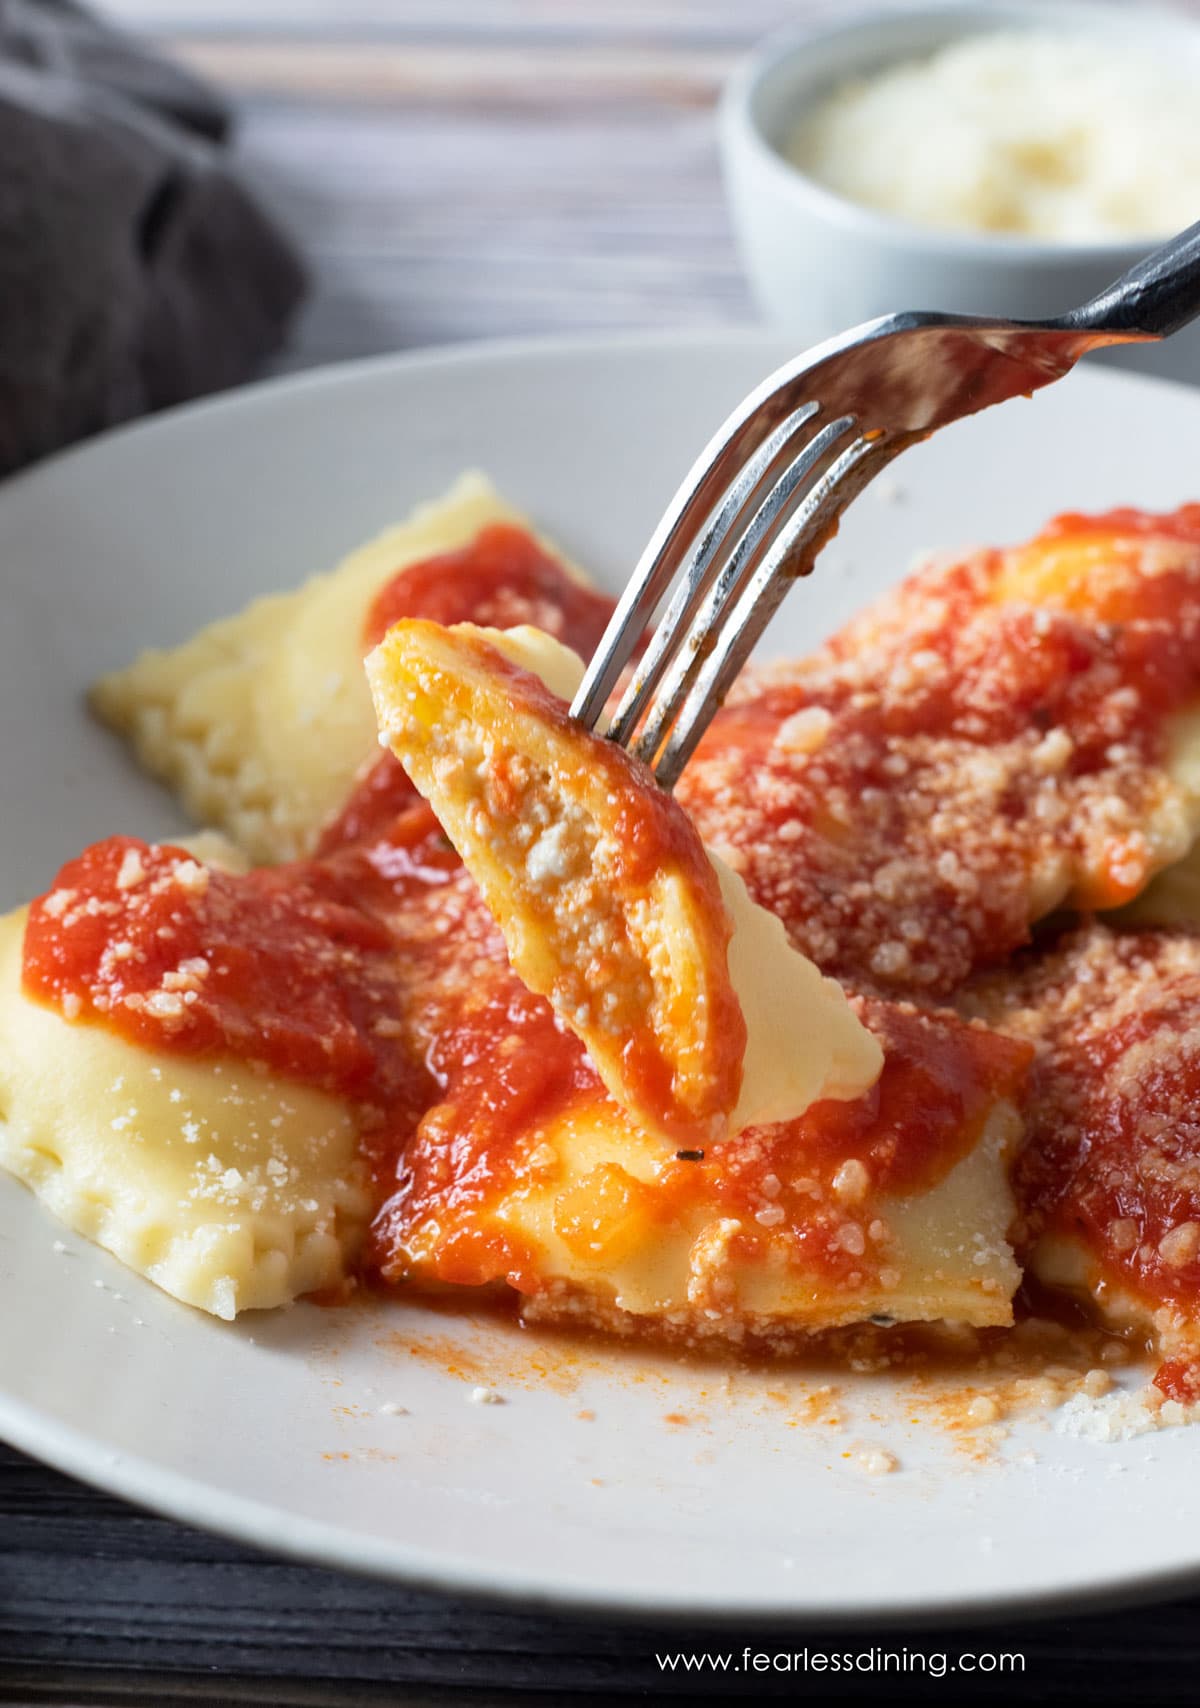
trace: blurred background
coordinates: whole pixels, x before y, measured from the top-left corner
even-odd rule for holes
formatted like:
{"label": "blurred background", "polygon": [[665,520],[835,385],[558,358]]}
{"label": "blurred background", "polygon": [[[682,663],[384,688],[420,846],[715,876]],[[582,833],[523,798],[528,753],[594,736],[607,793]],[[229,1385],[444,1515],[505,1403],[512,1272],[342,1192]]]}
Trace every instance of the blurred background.
{"label": "blurred background", "polygon": [[745,322],[753,313],[734,248],[720,184],[713,107],[731,67],[763,33],[800,17],[845,14],[845,0],[326,0],[108,0],[101,10],[217,84],[233,101],[240,121],[236,157],[261,199],[299,240],[313,271],[313,290],[283,363],[293,366],[448,340],[637,326],[668,328]]}
{"label": "blurred background", "polygon": [[749,304],[722,205],[712,113],[724,74],[761,32],[814,7],[785,0],[110,0],[103,11],[223,87],[239,112],[239,158],[249,181],[303,246],[315,283],[287,361],[295,365],[461,338],[627,326],[696,326],[748,319]]}
{"label": "blurred background", "polygon": [[[101,0],[0,0],[0,430],[0,474],[129,416],[241,381],[251,374],[462,340],[630,328],[670,331],[744,323],[762,312],[794,333],[797,350],[880,313],[915,307],[1043,317],[1082,301],[1200,207],[1200,0],[943,0],[941,10],[883,0],[868,9],[836,0]],[[893,101],[851,112],[844,94],[983,31],[1011,32],[1000,56]],[[1200,332],[1140,363],[1200,382]],[[788,27],[805,38],[750,74],[734,72],[763,38]],[[829,108],[818,156],[800,155],[798,123]],[[957,230],[934,229],[913,210],[929,188]],[[1003,224],[1025,216],[1028,190],[1041,225]]]}
{"label": "blurred background", "polygon": [[[675,328],[743,322],[753,314],[722,197],[714,108],[730,70],[764,34],[791,23],[844,20],[865,9],[840,0],[107,0],[100,10],[216,84],[232,100],[238,120],[237,155],[250,184],[299,242],[313,270],[313,290],[284,363],[294,365],[464,338],[627,327]],[[1166,10],[1200,18],[1200,0],[1167,0],[1166,7],[1116,0],[1126,14]],[[877,0],[871,11],[901,13],[897,0]]]}

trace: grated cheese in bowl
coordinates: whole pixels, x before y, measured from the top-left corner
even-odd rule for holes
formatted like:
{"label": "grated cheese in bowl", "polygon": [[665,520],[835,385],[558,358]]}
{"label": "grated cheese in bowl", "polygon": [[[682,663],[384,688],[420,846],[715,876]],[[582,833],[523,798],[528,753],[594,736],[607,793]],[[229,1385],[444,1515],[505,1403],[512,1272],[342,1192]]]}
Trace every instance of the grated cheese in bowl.
{"label": "grated cheese in bowl", "polygon": [[984,33],[948,45],[929,57],[890,65],[871,77],[846,83],[800,118],[787,151],[790,161],[823,186],[855,202],[923,226],[1071,242],[1105,242],[1166,236],[1200,218],[1200,108],[1193,71],[1112,41],[1016,30]]}

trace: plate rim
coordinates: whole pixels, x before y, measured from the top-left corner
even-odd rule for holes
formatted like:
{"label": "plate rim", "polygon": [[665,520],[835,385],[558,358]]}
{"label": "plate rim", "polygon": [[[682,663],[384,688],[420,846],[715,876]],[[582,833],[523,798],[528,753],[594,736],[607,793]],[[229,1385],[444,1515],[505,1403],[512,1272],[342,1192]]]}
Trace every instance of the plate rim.
{"label": "plate rim", "polygon": [[[253,409],[284,394],[323,390],[389,373],[456,368],[480,359],[514,362],[546,356],[592,358],[619,351],[661,350],[761,348],[764,352],[792,350],[781,359],[790,362],[815,346],[776,326],[745,322],[708,327],[656,328],[558,332],[442,342],[384,353],[336,360],[270,374],[124,421],[60,448],[0,478],[0,501],[5,501],[82,460],[96,458],[141,437],[184,428],[212,414]],[[1064,377],[1068,381],[1079,373],[1103,376],[1103,382],[1162,391],[1171,396],[1200,392],[1200,387],[1185,380],[1110,365],[1099,352],[1100,360],[1085,355]],[[697,431],[697,456],[716,429]]]}
{"label": "plate rim", "polygon": [[[717,344],[781,349],[794,346],[797,357],[810,347],[780,328],[745,322],[711,327],[647,328],[519,334],[505,337],[449,340],[382,353],[319,362],[309,366],[269,374],[122,421],[57,449],[0,477],[0,499],[7,500],[17,490],[35,486],[43,477],[146,435],[182,427],[211,414],[248,409],[288,392],[315,391],[387,373],[458,367],[480,358],[519,361],[548,355],[594,357],[616,350],[710,348]],[[1176,388],[1176,383],[1150,375],[1133,377]],[[707,441],[697,433],[697,452]]]}
{"label": "plate rim", "polygon": [[658,1622],[682,1627],[701,1619],[723,1629],[780,1627],[814,1629],[992,1627],[1019,1617],[1039,1619],[1168,1600],[1200,1585],[1200,1563],[1146,1572],[1125,1580],[1095,1576],[1058,1589],[939,1601],[874,1598],[852,1608],[806,1607],[784,1599],[743,1608],[705,1597],[664,1596],[656,1602],[565,1587],[551,1572],[509,1567],[503,1580],[467,1554],[449,1555],[433,1568],[425,1551],[394,1540],[356,1535],[336,1526],[219,1489],[136,1455],[121,1454],[100,1468],[94,1443],[82,1432],[50,1418],[0,1391],[0,1439],[39,1462],[153,1514],[300,1563],[427,1592],[455,1596],[507,1611],[626,1621],[649,1627]]}

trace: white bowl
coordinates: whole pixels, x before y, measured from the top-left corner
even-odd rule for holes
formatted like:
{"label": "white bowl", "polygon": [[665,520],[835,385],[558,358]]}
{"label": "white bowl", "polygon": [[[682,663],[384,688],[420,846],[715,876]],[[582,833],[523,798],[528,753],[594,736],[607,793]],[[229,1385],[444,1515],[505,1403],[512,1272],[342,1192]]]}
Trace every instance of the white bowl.
{"label": "white bowl", "polygon": [[[929,54],[953,40],[987,31],[1025,29],[1098,35],[1194,64],[1200,85],[1200,27],[1176,14],[1071,0],[954,4],[866,12],[784,32],[771,38],[729,80],[720,109],[720,138],[727,189],[737,242],[759,307],[767,319],[796,334],[798,345],[813,343],[874,317],[896,311],[932,309],[1019,318],[1045,318],[1082,304],[1155,246],[1151,240],[1079,244],[925,228],[852,202],[823,187],[786,159],[783,150],[802,110],[843,82],[901,60]],[[1161,345],[1131,347],[1103,358],[1200,384],[1200,323]]]}

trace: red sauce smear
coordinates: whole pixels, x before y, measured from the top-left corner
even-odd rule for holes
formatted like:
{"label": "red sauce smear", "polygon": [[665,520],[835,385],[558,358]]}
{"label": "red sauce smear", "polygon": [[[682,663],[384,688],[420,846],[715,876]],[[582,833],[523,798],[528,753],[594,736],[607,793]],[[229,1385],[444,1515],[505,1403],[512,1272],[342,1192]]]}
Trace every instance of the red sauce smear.
{"label": "red sauce smear", "polygon": [[1171,538],[1192,544],[1200,544],[1200,503],[1184,503],[1172,512],[1152,512],[1125,506],[1119,506],[1093,516],[1077,512],[1065,512],[1049,521],[1041,537],[1051,538],[1081,534],[1118,535],[1153,538]]}
{"label": "red sauce smear", "polygon": [[484,526],[467,546],[408,565],[380,590],[370,607],[363,629],[363,652],[371,651],[393,623],[403,618],[420,617],[449,626],[463,621],[501,629],[530,624],[557,636],[588,658],[596,646],[612,613],[614,602],[576,578],[525,529],[512,523],[496,522]]}
{"label": "red sauce smear", "polygon": [[1162,1361],[1153,1379],[1154,1384],[1169,1399],[1173,1399],[1184,1405],[1191,1405],[1200,1400],[1200,1361],[1176,1358]]}
{"label": "red sauce smear", "polygon": [[[410,564],[398,573],[377,593],[363,625],[363,653],[371,651],[392,624],[404,618],[422,618],[448,625],[466,622],[501,629],[533,624],[589,659],[615,609],[615,601],[580,582],[527,531],[516,524],[486,524],[466,546]],[[392,818],[418,797],[398,761],[386,751],[369,762],[340,813],[325,829],[317,851],[323,853],[385,831]]]}
{"label": "red sauce smear", "polygon": [[421,1082],[421,1069],[393,1032],[398,945],[383,920],[370,910],[335,866],[312,862],[233,875],[206,868],[180,848],[115,836],[93,846],[62,869],[51,892],[32,903],[25,935],[23,978],[26,992],[78,1018],[101,1022],[132,1042],[194,1057],[224,1052],[268,1067],[303,1083],[358,1100],[386,1103],[408,1100]]}

